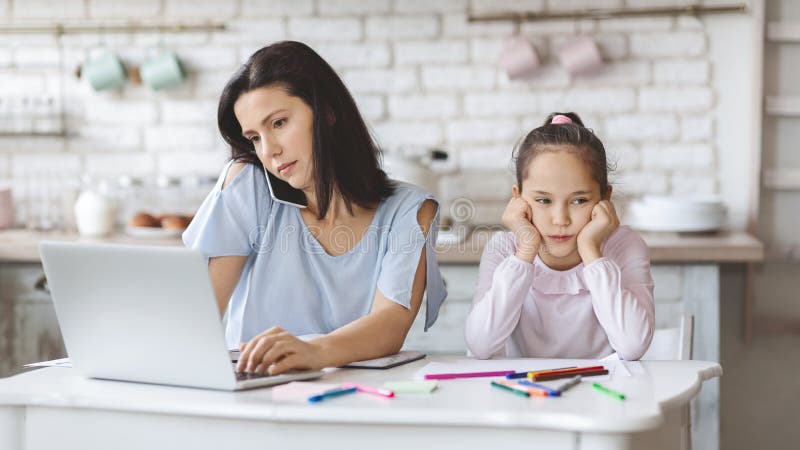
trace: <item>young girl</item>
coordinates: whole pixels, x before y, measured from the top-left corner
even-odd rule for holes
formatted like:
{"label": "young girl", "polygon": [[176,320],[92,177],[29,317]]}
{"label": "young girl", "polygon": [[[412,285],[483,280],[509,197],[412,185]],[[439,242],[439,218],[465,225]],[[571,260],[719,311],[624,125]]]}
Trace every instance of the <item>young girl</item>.
{"label": "young girl", "polygon": [[485,248],[481,259],[478,285],[465,329],[467,347],[475,357],[601,358],[616,352],[621,359],[638,360],[649,347],[654,331],[653,281],[650,274],[649,251],[643,239],[628,227],[620,225],[611,197],[612,187],[608,185],[606,156],[603,144],[575,113],[554,113],[547,117],[544,125],[531,131],[515,150],[517,184],[512,189],[513,196],[503,215],[503,223],[512,231],[495,234]]}

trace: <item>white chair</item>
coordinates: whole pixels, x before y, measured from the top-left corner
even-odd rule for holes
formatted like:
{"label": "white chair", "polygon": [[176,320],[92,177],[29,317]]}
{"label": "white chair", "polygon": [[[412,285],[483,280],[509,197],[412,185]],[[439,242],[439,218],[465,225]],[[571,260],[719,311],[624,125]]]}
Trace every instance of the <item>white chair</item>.
{"label": "white chair", "polygon": [[694,319],[692,315],[688,314],[683,314],[677,327],[656,329],[650,346],[646,353],[641,359],[646,360],[687,360],[692,359],[692,348]]}
{"label": "white chair", "polygon": [[[641,359],[646,360],[688,360],[692,359],[693,347],[693,331],[694,319],[692,314],[683,314],[680,319],[678,326],[669,328],[656,329],[649,349]],[[682,450],[690,450],[692,447],[691,414],[691,407],[687,404],[683,409],[681,419],[686,426],[686,432],[680,437]]]}

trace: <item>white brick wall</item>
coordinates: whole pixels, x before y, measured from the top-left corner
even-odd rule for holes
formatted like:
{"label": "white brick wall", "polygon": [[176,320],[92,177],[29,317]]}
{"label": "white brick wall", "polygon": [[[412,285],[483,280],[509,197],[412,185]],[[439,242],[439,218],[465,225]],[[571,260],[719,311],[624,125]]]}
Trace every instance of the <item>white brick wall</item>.
{"label": "white brick wall", "polygon": [[335,1],[319,1],[318,6],[320,15],[332,15],[365,14],[381,14],[389,12],[391,5],[391,0],[371,0],[367,1],[359,0],[337,0]]}
{"label": "white brick wall", "polygon": [[166,100],[161,103],[161,121],[166,124],[200,124],[211,127],[216,127],[217,102],[210,100],[201,101],[193,100]]}
{"label": "white brick wall", "polygon": [[[117,0],[89,1],[89,16],[93,18],[118,18],[120,17],[144,19],[156,16],[161,12],[161,1],[157,0],[143,0],[137,1]],[[48,2],[51,4],[62,2]],[[28,2],[15,2],[15,4],[22,3]]]}
{"label": "white brick wall", "polygon": [[221,2],[217,0],[165,0],[164,7],[164,16],[177,19],[189,17],[196,17],[200,18],[213,17],[218,19],[230,17],[234,17],[238,12],[238,6],[237,2]]}
{"label": "white brick wall", "polygon": [[693,61],[658,61],[654,63],[654,81],[658,84],[705,84],[709,81],[710,71],[710,62],[703,60],[697,60]]}
{"label": "white brick wall", "polygon": [[366,20],[366,29],[367,37],[371,39],[414,39],[433,38],[437,33],[439,29],[439,22],[436,17],[426,16],[400,16],[398,17],[368,17]]}
{"label": "white brick wall", "polygon": [[647,169],[695,169],[709,167],[713,162],[713,149],[711,145],[705,144],[696,144],[688,145],[674,144],[663,146],[644,146],[643,151],[643,166]]}
{"label": "white brick wall", "polygon": [[155,126],[145,129],[144,144],[146,150],[155,151],[171,152],[182,150],[208,150],[220,145],[214,128],[206,126],[169,125],[171,126]]}
{"label": "white brick wall", "polygon": [[448,118],[456,115],[458,108],[455,96],[447,95],[414,95],[410,96],[400,95],[391,95],[388,102],[389,114],[393,117],[409,119],[418,118]]}
{"label": "white brick wall", "polygon": [[357,19],[349,18],[293,18],[289,20],[288,33],[288,37],[295,40],[310,40],[353,41],[362,37],[363,33],[361,22]]}
{"label": "white brick wall", "polygon": [[378,143],[382,149],[396,149],[409,146],[436,146],[441,144],[442,140],[442,131],[441,127],[434,123],[422,121],[394,121],[376,124],[373,128],[377,136]]}
{"label": "white brick wall", "polygon": [[67,0],[55,2],[48,0],[30,0],[28,1],[14,1],[11,7],[11,14],[13,18],[28,19],[45,19],[58,18],[59,20],[81,18],[86,16],[85,0]]}
{"label": "white brick wall", "polygon": [[467,115],[474,116],[499,116],[522,115],[530,114],[537,110],[538,100],[535,94],[517,94],[511,93],[505,94],[499,93],[484,93],[480,94],[466,94],[464,101],[464,111]]}
{"label": "white brick wall", "polygon": [[454,90],[489,89],[494,86],[496,79],[496,71],[492,68],[460,66],[441,67],[431,66],[422,68],[422,83],[425,88],[435,90]]}
{"label": "white brick wall", "polygon": [[704,34],[700,31],[682,31],[678,32],[648,33],[635,33],[631,35],[631,54],[635,56],[644,57],[689,56],[697,56],[703,54],[706,49],[706,39]]}
{"label": "white brick wall", "polygon": [[306,15],[311,14],[314,10],[314,4],[313,0],[242,0],[241,9],[242,16],[247,17],[272,17],[284,15]]}
{"label": "white brick wall", "polygon": [[414,89],[417,85],[417,78],[414,70],[410,69],[393,70],[375,69],[370,69],[366,70],[353,70],[344,73],[344,79],[349,89],[353,92],[364,92],[387,93],[406,92]]}
{"label": "white brick wall", "polygon": [[399,43],[395,45],[395,63],[400,66],[404,65],[444,63],[463,63],[467,62],[468,56],[468,46],[467,42],[461,41],[449,41],[427,42],[421,41],[416,42]]}
{"label": "white brick wall", "polygon": [[337,68],[366,67],[385,67],[389,65],[391,60],[391,52],[389,46],[385,43],[361,43],[357,44],[339,43],[332,44],[320,44],[314,48],[328,63]]}
{"label": "white brick wall", "polygon": [[434,1],[426,0],[394,0],[394,10],[400,13],[420,13],[443,12],[448,12],[455,11],[460,12],[465,10],[468,4],[468,0],[438,0]]}
{"label": "white brick wall", "polygon": [[[611,161],[617,161],[618,173],[611,175],[624,199],[647,193],[719,192],[713,111],[719,94],[712,88],[713,65],[708,53],[711,45],[704,22],[688,17],[647,17],[592,21],[568,20],[516,24],[509,22],[467,22],[467,14],[636,6],[651,4],[640,0],[234,0],[223,2],[212,0],[28,0],[10,2],[5,14],[8,20],[181,20],[224,20],[228,29],[218,32],[49,35],[0,35],[0,104],[21,92],[61,93],[67,137],[0,137],[0,176],[16,178],[23,164],[35,164],[52,155],[75,171],[116,174],[120,171],[179,174],[198,173],[216,174],[227,153],[216,128],[216,107],[220,91],[236,67],[261,46],[284,39],[304,40],[326,59],[343,78],[373,132],[386,152],[440,146],[451,153],[448,170],[438,175],[442,189],[452,196],[455,187],[480,198],[482,222],[504,201],[513,178],[509,169],[512,146],[551,111],[575,110],[604,141]],[[188,82],[176,89],[155,93],[142,86],[128,85],[117,92],[95,93],[71,72],[89,56],[115,50],[129,66],[143,62],[161,45],[176,51],[189,73]],[[594,35],[605,61],[605,66],[591,75],[571,76],[557,63],[557,51],[577,33]],[[516,32],[528,38],[538,52],[543,66],[527,79],[510,80],[497,65],[505,40]],[[498,186],[473,186],[476,177]]]}
{"label": "white brick wall", "polygon": [[156,123],[157,113],[157,105],[149,101],[130,101],[108,100],[106,101],[96,101],[88,103],[85,119],[91,123],[104,124],[119,124],[148,125]]}
{"label": "white brick wall", "polygon": [[712,105],[712,94],[710,89],[705,87],[683,87],[681,88],[646,88],[641,90],[640,95],[640,107],[642,111],[651,112],[678,112],[707,111]]}
{"label": "white brick wall", "polygon": [[651,140],[672,140],[679,136],[679,126],[677,118],[673,115],[669,114],[642,114],[638,113],[618,116],[613,116],[607,119],[606,124],[606,134],[607,138],[622,140],[638,141]]}

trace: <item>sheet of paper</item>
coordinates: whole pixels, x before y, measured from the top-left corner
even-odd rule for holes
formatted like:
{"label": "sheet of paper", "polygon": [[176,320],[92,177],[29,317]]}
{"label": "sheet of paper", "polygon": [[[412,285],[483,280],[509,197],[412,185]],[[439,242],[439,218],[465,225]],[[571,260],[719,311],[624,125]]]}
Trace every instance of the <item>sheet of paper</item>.
{"label": "sheet of paper", "polygon": [[393,391],[397,394],[430,394],[437,386],[437,380],[429,380],[427,381],[396,381],[384,383],[383,387]]}
{"label": "sheet of paper", "polygon": [[309,397],[323,393],[330,390],[339,388],[340,386],[336,384],[329,384],[312,382],[296,381],[273,387],[271,391],[273,400],[280,401],[307,401]]}
{"label": "sheet of paper", "polygon": [[52,360],[26,364],[22,367],[30,368],[37,367],[61,367],[70,368],[72,367],[71,362],[69,358],[62,358],[60,359]]}

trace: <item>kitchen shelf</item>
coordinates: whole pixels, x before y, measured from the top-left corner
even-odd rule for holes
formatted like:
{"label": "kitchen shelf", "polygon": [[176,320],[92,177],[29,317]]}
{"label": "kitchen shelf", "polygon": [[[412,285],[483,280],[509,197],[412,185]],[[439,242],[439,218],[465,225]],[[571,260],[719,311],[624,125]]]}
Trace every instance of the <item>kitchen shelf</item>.
{"label": "kitchen shelf", "polygon": [[800,168],[796,169],[766,169],[763,173],[763,184],[765,188],[776,190],[800,190]]}
{"label": "kitchen shelf", "polygon": [[0,138],[7,137],[66,137],[67,133],[64,131],[42,132],[33,131],[27,132],[8,132],[0,131]]}
{"label": "kitchen shelf", "polygon": [[767,96],[764,103],[764,107],[766,114],[774,116],[800,116],[800,96]]}
{"label": "kitchen shelf", "polygon": [[780,22],[770,22],[767,26],[766,37],[768,42],[800,42],[800,22],[789,22],[784,21]]}
{"label": "kitchen shelf", "polygon": [[146,22],[134,21],[97,23],[93,22],[76,22],[46,23],[31,22],[27,23],[5,23],[0,26],[0,34],[42,34],[49,33],[59,35],[81,33],[124,33],[147,32],[169,32],[173,33],[207,31],[221,31],[227,29],[224,23],[204,21],[183,22],[170,22],[158,21]]}
{"label": "kitchen shelf", "polygon": [[493,14],[469,15],[468,22],[508,21],[521,22],[559,20],[581,20],[588,19],[592,20],[634,17],[668,16],[685,15],[695,16],[713,14],[736,13],[746,13],[748,9],[747,4],[743,3],[704,6],[700,5],[670,6],[640,8],[589,9],[575,11],[535,12],[514,12]]}

